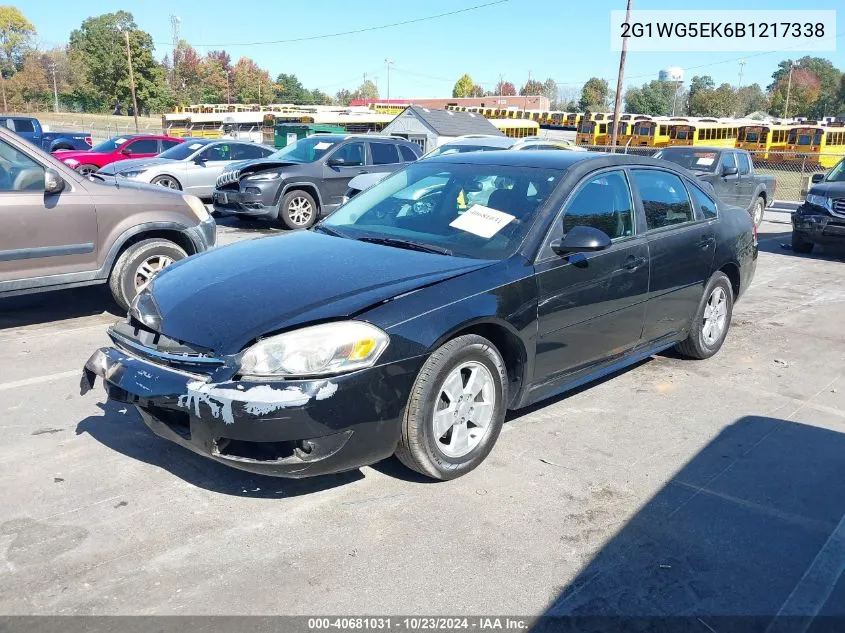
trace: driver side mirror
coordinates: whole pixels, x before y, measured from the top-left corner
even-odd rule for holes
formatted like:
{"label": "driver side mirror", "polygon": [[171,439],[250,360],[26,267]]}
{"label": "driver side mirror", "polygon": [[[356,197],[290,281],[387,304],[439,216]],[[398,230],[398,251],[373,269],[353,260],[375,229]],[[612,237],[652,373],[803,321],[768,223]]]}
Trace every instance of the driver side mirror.
{"label": "driver side mirror", "polygon": [[347,164],[344,158],[331,158],[327,160],[327,166],[332,167],[337,167],[344,166]]}
{"label": "driver side mirror", "polygon": [[119,152],[123,155],[128,156],[132,154],[132,153],[131,149],[127,147],[128,148],[124,148]]}
{"label": "driver side mirror", "polygon": [[577,225],[571,228],[569,232],[561,239],[555,240],[550,245],[553,251],[560,256],[564,256],[575,253],[599,251],[608,248],[611,244],[611,239],[607,234],[600,230],[593,227]]}
{"label": "driver side mirror", "polygon": [[200,165],[204,165],[206,161],[205,157],[201,155],[200,155],[196,157],[195,157],[193,161],[195,164]]}
{"label": "driver side mirror", "polygon": [[734,175],[738,174],[738,168],[736,167],[724,167],[722,171],[722,176],[727,176]]}
{"label": "driver side mirror", "polygon": [[816,173],[811,176],[811,182],[814,184],[820,183],[824,180],[825,174],[823,173]]}
{"label": "driver side mirror", "polygon": [[44,190],[46,194],[57,194],[64,190],[65,184],[64,180],[61,177],[58,172],[52,169],[46,169],[44,175]]}

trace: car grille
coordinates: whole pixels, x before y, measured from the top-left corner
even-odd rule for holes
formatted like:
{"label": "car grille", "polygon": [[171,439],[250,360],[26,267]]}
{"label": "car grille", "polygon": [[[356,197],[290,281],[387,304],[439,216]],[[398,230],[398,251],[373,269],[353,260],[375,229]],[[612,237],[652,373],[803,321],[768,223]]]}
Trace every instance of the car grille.
{"label": "car grille", "polygon": [[145,359],[153,363],[185,372],[206,375],[225,364],[225,360],[217,357],[209,350],[172,339],[150,329],[134,319],[127,322],[121,322],[114,325],[109,333],[116,345],[127,352]]}
{"label": "car grille", "polygon": [[832,213],[837,216],[845,218],[845,198],[838,198],[832,200]]}
{"label": "car grille", "polygon": [[240,170],[229,170],[221,173],[216,182],[216,188],[220,189],[228,185],[235,183],[239,180]]}

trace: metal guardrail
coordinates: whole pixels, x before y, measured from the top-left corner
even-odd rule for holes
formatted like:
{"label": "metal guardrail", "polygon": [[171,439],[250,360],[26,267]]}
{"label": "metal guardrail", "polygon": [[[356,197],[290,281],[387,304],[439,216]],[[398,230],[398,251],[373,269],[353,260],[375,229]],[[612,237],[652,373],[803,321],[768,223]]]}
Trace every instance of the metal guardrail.
{"label": "metal guardrail", "polygon": [[[753,161],[756,172],[762,175],[770,175],[775,177],[777,185],[775,193],[775,200],[795,202],[803,201],[810,186],[811,175],[818,173],[823,173],[829,168],[821,164],[823,162],[831,166],[844,157],[834,154],[820,154],[767,151],[749,151]],[[636,146],[621,146],[616,148],[617,153],[626,153],[635,155],[652,156],[659,148]],[[611,148],[604,146],[581,146],[589,151],[608,152]]]}

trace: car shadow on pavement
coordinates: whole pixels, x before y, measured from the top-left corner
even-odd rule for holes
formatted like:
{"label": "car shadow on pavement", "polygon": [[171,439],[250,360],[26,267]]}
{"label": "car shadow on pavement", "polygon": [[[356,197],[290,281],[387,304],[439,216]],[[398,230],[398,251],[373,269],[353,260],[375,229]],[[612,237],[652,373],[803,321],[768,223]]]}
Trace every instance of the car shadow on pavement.
{"label": "car shadow on pavement", "polygon": [[793,251],[791,245],[791,230],[783,231],[778,226],[778,230],[770,231],[760,231],[758,234],[759,251],[774,254],[787,255],[809,259],[820,259],[841,260],[845,255],[845,239],[842,249],[831,245],[816,245],[810,254],[800,254]]}
{"label": "car shadow on pavement", "polygon": [[0,329],[20,327],[69,319],[104,314],[118,319],[125,316],[125,312],[114,301],[106,285],[95,286],[30,294],[0,299]]}
{"label": "car shadow on pavement", "polygon": [[296,480],[265,476],[249,473],[232,468],[195,454],[188,450],[159,437],[146,427],[133,407],[110,401],[96,405],[102,410],[103,415],[93,415],[79,422],[76,428],[76,435],[86,433],[110,449],[134,459],[162,468],[192,485],[214,492],[234,496],[256,498],[290,498],[348,484],[364,478],[359,469],[345,473]]}
{"label": "car shadow on pavement", "polygon": [[838,618],[839,631],[845,619],[845,482],[845,434],[808,424],[767,417],[746,416],[726,427],[674,475],[664,486],[623,525],[551,602],[544,615],[564,618],[539,620],[534,630],[699,631],[830,631],[831,618]]}

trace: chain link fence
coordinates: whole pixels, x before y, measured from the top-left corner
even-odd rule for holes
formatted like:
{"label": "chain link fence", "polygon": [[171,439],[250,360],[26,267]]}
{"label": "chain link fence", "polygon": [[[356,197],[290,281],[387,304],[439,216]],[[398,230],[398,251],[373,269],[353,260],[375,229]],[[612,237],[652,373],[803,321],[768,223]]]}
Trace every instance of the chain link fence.
{"label": "chain link fence", "polygon": [[[787,202],[799,202],[803,201],[810,186],[812,174],[822,174],[844,157],[836,154],[820,154],[771,151],[750,151],[756,174],[773,176],[776,181],[775,200]],[[657,152],[659,148],[634,146],[617,147],[617,153],[625,153],[634,155],[651,156]],[[606,152],[611,148],[603,146],[581,146],[589,151]]]}
{"label": "chain link fence", "polygon": [[[94,145],[115,136],[135,133],[134,117],[116,115],[54,112],[36,113],[30,111],[25,113],[9,113],[10,116],[35,116],[50,132],[90,133]],[[143,117],[138,116],[138,133],[145,134],[162,134],[162,120],[160,116]]]}

